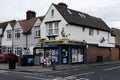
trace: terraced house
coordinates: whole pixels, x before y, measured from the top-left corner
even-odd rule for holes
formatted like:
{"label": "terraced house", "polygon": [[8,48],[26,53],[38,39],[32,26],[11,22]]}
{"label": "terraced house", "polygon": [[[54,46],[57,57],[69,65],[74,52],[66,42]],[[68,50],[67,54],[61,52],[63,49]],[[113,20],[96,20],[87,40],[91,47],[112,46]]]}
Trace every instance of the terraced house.
{"label": "terraced house", "polygon": [[3,35],[5,35],[2,38],[2,44],[1,44],[4,49],[2,49],[2,52],[7,52],[12,53],[18,55],[25,55],[28,53],[23,53],[24,49],[28,49],[30,50],[29,54],[33,54],[33,49],[37,44],[38,41],[40,37],[40,29],[39,27],[43,18],[44,18],[44,16],[38,17],[36,17],[36,13],[34,11],[30,11],[30,10],[26,12],[26,18],[25,20],[21,20],[14,22],[14,26],[13,24],[8,22],[8,23],[5,28],[4,31]]}

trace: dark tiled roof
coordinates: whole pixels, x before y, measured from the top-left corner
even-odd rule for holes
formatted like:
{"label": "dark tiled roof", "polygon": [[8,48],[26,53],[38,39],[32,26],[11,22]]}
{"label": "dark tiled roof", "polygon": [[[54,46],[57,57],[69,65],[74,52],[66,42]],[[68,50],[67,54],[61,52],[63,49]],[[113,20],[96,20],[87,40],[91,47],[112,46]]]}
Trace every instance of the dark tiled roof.
{"label": "dark tiled roof", "polygon": [[120,29],[112,28],[111,27],[111,31],[112,35],[115,35],[116,36],[115,41],[116,45],[119,45],[120,47]]}
{"label": "dark tiled roof", "polygon": [[69,24],[78,25],[82,26],[89,27],[97,29],[105,30],[106,31],[110,31],[110,29],[105,23],[102,19],[88,15],[88,14],[77,11],[67,8],[54,4],[53,4],[63,17]]}

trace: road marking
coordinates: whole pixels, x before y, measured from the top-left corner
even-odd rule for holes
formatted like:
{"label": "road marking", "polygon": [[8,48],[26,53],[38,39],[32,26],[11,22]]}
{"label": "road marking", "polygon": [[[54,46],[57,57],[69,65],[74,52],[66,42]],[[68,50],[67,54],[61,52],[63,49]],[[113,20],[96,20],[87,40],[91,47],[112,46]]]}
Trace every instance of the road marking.
{"label": "road marking", "polygon": [[77,76],[86,75],[93,74],[95,72],[86,72],[88,73],[84,73],[75,75],[73,76]]}
{"label": "road marking", "polygon": [[80,79],[76,79],[79,80],[91,80],[87,78],[78,78]]}
{"label": "road marking", "polygon": [[105,69],[102,71],[107,71],[116,69],[120,68],[120,66],[116,67],[114,67]]}
{"label": "road marking", "polygon": [[31,79],[35,79],[42,80],[40,79],[45,80],[47,79],[45,78],[35,77],[31,76],[25,76],[23,77]]}
{"label": "road marking", "polygon": [[8,74],[8,71],[0,70],[0,74]]}
{"label": "road marking", "polygon": [[85,75],[94,74],[94,72],[86,72],[88,73],[84,73],[75,75],[65,77],[65,78],[69,78],[74,77]]}

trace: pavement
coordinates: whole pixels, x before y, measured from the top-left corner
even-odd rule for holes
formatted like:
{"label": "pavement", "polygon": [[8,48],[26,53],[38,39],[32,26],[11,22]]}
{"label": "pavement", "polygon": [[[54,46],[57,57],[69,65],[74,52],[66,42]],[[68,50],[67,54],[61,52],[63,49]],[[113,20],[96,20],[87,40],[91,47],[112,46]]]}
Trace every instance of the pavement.
{"label": "pavement", "polygon": [[16,63],[16,68],[14,69],[9,69],[9,64],[5,63],[0,63],[0,70],[16,71],[17,72],[26,72],[39,73],[45,72],[56,71],[67,70],[80,68],[84,68],[98,66],[112,65],[116,64],[120,64],[120,61],[113,61],[111,62],[104,62],[98,63],[84,64],[76,64],[66,65],[68,64],[64,65],[57,65],[55,66],[55,70],[53,70],[53,67],[46,67],[48,68],[38,65],[40,66],[21,66],[17,64]]}

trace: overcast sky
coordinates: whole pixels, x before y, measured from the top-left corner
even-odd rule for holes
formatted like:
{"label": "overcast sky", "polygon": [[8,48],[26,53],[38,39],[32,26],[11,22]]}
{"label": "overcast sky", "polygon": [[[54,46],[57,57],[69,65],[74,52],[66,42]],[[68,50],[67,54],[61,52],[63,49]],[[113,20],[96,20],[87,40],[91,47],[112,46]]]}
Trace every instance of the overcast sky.
{"label": "overcast sky", "polygon": [[59,2],[63,2],[67,4],[69,8],[83,12],[88,14],[94,16],[101,18],[106,22],[108,26],[112,28],[112,27],[119,28],[120,30],[120,0],[1,0],[0,5],[0,22],[2,22],[15,19],[18,20],[25,19],[26,17],[26,12],[27,10],[31,10],[35,11],[37,16],[40,16],[45,15],[51,4],[52,3],[58,4]]}

